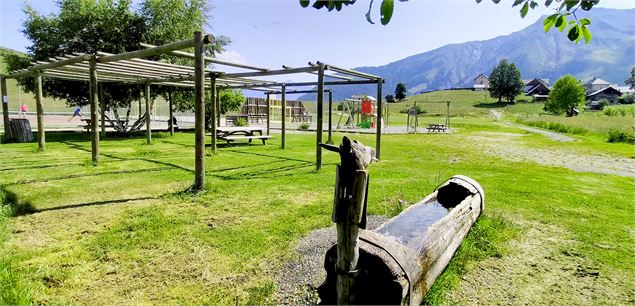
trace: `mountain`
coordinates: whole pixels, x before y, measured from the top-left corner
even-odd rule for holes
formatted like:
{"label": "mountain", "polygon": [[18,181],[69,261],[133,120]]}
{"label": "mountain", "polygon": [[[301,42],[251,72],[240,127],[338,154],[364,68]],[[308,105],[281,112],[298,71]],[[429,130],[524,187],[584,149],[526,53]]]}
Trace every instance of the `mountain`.
{"label": "mountain", "polygon": [[[590,44],[576,44],[569,41],[564,34],[552,29],[549,33],[544,33],[541,19],[521,31],[487,40],[447,45],[433,50],[408,57],[382,66],[372,67],[358,67],[353,69],[385,77],[384,94],[392,94],[397,83],[402,82],[406,84],[410,94],[427,91],[460,87],[471,87],[474,78],[481,73],[489,75],[494,66],[502,59],[506,58],[517,65],[524,79],[545,78],[554,81],[563,75],[569,73],[582,80],[589,79],[596,76],[613,83],[623,84],[635,62],[635,9],[624,10],[596,8],[586,13],[592,20],[591,29],[593,38]],[[376,86],[358,85],[356,86],[339,86],[334,88],[334,99],[348,98],[353,94],[365,93],[376,96]],[[301,100],[315,100],[315,93],[301,96]],[[579,19],[584,17],[578,13]]]}

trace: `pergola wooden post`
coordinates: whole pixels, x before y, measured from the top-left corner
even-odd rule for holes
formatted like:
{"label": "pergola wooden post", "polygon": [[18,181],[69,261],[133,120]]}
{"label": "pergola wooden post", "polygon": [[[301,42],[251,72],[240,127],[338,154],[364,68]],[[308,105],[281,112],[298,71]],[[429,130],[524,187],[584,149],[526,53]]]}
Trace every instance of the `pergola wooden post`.
{"label": "pergola wooden post", "polygon": [[266,129],[267,135],[270,135],[270,117],[271,113],[270,108],[270,94],[268,93],[267,92],[266,97],[267,112],[266,121]]}
{"label": "pergola wooden post", "polygon": [[382,103],[382,97],[383,79],[379,78],[377,81],[377,96],[376,100],[377,104],[377,112],[376,135],[376,144],[375,146],[376,154],[375,158],[380,159],[381,143],[382,120],[382,114],[383,110]]}
{"label": "pergola wooden post", "polygon": [[98,93],[97,65],[95,57],[90,58],[89,79],[89,99],[90,105],[91,127],[91,131],[92,139],[91,143],[92,153],[92,161],[94,166],[98,165],[100,152],[98,121],[97,111]]}
{"label": "pergola wooden post", "polygon": [[446,116],[446,128],[450,129],[450,101],[447,101]]}
{"label": "pergola wooden post", "polygon": [[173,102],[171,92],[172,94],[171,88],[168,92],[169,112],[169,123],[168,121],[170,134],[172,137],[174,134],[174,128]]}
{"label": "pergola wooden post", "polygon": [[[192,187],[192,191],[200,191],[204,189],[205,181],[205,106],[204,102],[205,94],[205,84],[203,44],[203,36],[202,32],[198,31],[194,35],[194,49],[195,58],[194,62],[195,82],[195,98],[194,102],[195,116],[195,178]],[[214,134],[212,138],[216,138]]]}
{"label": "pergola wooden post", "polygon": [[333,105],[332,97],[333,97],[331,88],[328,91],[328,135],[326,143],[328,144],[332,144],[334,143],[332,139],[332,103]]}
{"label": "pergola wooden post", "polygon": [[4,133],[4,142],[8,142],[9,128],[9,120],[8,101],[9,103],[7,91],[6,77],[0,75],[0,84],[1,100],[3,113]]}
{"label": "pergola wooden post", "polygon": [[317,90],[317,116],[316,125],[317,123],[316,132],[316,170],[320,170],[322,166],[322,149],[319,143],[322,143],[323,121],[323,113],[324,91],[324,74],[325,66],[323,63],[319,63]]}
{"label": "pergola wooden post", "polygon": [[216,116],[216,125],[217,127],[221,125],[221,121],[220,100],[220,94],[218,90],[216,88],[215,93],[215,99],[213,100],[215,104]]}
{"label": "pergola wooden post", "polygon": [[281,86],[281,113],[282,117],[281,126],[281,148],[284,149],[286,148],[286,85],[284,82]]}
{"label": "pergola wooden post", "polygon": [[35,95],[36,101],[37,121],[38,131],[38,148],[40,151],[44,151],[46,146],[45,145],[45,128],[43,114],[43,110],[42,101],[43,97],[42,90],[42,75],[40,71],[37,71],[35,75],[35,87],[36,91]]}
{"label": "pergola wooden post", "polygon": [[106,108],[104,88],[103,84],[99,84],[99,100],[101,116],[100,115],[101,131],[101,137],[105,137],[105,116]]}
{"label": "pergola wooden post", "polygon": [[210,116],[211,126],[211,143],[212,153],[215,154],[217,153],[217,124],[216,120],[218,111],[216,108],[216,104],[217,88],[216,89],[217,74],[211,72],[210,77],[210,86],[211,92],[210,97],[211,101],[211,112]]}
{"label": "pergola wooden post", "polygon": [[150,83],[145,83],[144,86],[144,90],[146,118],[146,127],[147,145],[151,145],[152,143],[151,128],[151,112],[152,112],[150,99],[151,101],[150,90]]}

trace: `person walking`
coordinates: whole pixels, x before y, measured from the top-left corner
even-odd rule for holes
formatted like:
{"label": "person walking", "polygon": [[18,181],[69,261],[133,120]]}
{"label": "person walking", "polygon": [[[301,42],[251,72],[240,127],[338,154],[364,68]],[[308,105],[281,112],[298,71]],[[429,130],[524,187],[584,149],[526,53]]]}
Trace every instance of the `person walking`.
{"label": "person walking", "polygon": [[81,108],[78,106],[77,106],[72,116],[69,120],[69,123],[74,117],[79,116],[81,121],[82,119],[83,121],[83,117],[81,112]]}
{"label": "person walking", "polygon": [[20,117],[25,118],[26,118],[26,114],[28,110],[28,109],[27,105],[23,102],[20,107]]}

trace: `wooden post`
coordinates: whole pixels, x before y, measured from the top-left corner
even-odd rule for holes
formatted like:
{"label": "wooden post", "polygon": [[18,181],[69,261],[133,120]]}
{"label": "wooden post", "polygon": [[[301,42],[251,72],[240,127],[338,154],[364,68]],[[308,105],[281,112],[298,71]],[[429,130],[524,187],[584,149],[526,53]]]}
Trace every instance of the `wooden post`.
{"label": "wooden post", "polygon": [[267,135],[270,135],[270,117],[271,113],[270,108],[270,94],[268,93],[267,92],[266,97],[267,112],[266,121],[266,127]]}
{"label": "wooden post", "polygon": [[168,94],[169,110],[169,127],[170,135],[173,136],[174,134],[174,123],[173,118],[174,120],[173,109],[173,102],[171,92],[171,90],[168,90]]}
{"label": "wooden post", "polygon": [[9,103],[7,91],[6,77],[0,75],[0,88],[1,96],[2,102],[1,100],[3,112],[4,135],[4,142],[6,143],[9,139],[9,118],[8,101]]}
{"label": "wooden post", "polygon": [[324,75],[325,67],[323,63],[320,63],[318,73],[317,96],[317,116],[316,125],[317,123],[316,132],[316,170],[320,170],[322,166],[322,148],[319,143],[322,143],[323,121],[323,113],[324,91]]}
{"label": "wooden post", "polygon": [[42,76],[39,70],[35,75],[35,86],[36,92],[35,96],[36,102],[37,120],[38,132],[38,147],[40,151],[45,151],[45,128],[43,114],[43,110],[42,101],[43,97],[42,90]]}
{"label": "wooden post", "polygon": [[[364,218],[364,206],[368,177],[368,172],[365,170],[356,170],[353,176],[347,175],[341,165],[337,165],[336,170],[335,196],[332,220],[336,223],[337,233],[337,260],[336,264],[337,274],[337,283],[336,287],[337,295],[337,303],[340,305],[351,305],[356,303],[355,289],[354,291],[356,273],[359,256],[359,228]],[[351,178],[354,182],[348,182]]]}
{"label": "wooden post", "polygon": [[[195,98],[194,102],[195,116],[195,177],[192,189],[194,191],[200,191],[204,189],[205,179],[205,105],[204,101],[205,95],[205,84],[203,44],[203,35],[200,31],[194,32],[195,46],[194,54],[195,53],[194,67],[195,75]],[[214,139],[216,135],[211,136]]]}
{"label": "wooden post", "polygon": [[221,124],[221,116],[220,97],[220,93],[217,89],[215,92],[215,98],[213,101],[215,102],[216,118],[216,122],[217,126],[220,126]]}
{"label": "wooden post", "polygon": [[382,114],[383,110],[382,103],[382,95],[383,79],[377,79],[377,112],[376,135],[376,143],[375,147],[376,153],[376,157],[378,160],[380,159],[381,145],[382,121]]}
{"label": "wooden post", "polygon": [[150,117],[152,112],[150,98],[151,100],[150,91],[150,83],[145,83],[144,90],[145,101],[146,115],[146,127],[147,145],[152,145],[151,126],[151,119]]}
{"label": "wooden post", "polygon": [[332,144],[334,143],[332,139],[332,101],[332,90],[328,90],[328,103],[329,101],[328,108],[328,135],[326,143],[328,144]]}
{"label": "wooden post", "polygon": [[105,113],[106,109],[105,96],[103,84],[99,84],[99,98],[101,117],[100,115],[101,133],[101,137],[105,137]]}
{"label": "wooden post", "polygon": [[217,76],[215,73],[211,73],[210,76],[211,98],[210,96],[211,102],[211,124],[212,122],[211,131],[211,143],[212,153],[216,155],[217,149],[217,123],[215,119],[216,115],[220,111],[216,107],[216,98],[217,94],[216,81]]}
{"label": "wooden post", "polygon": [[418,114],[419,116],[417,109],[417,103],[416,101],[414,102],[413,111],[415,115],[414,120],[414,131],[415,135],[417,133],[418,121]]}
{"label": "wooden post", "polygon": [[141,97],[139,97],[138,102],[138,117],[141,118],[143,112],[142,109],[142,104]]}
{"label": "wooden post", "polygon": [[450,101],[447,101],[447,105],[446,118],[446,128],[449,129],[450,127]]}
{"label": "wooden post", "polygon": [[97,65],[95,56],[90,59],[89,74],[89,94],[91,123],[92,143],[91,141],[92,149],[92,160],[94,167],[98,164],[100,156],[100,151],[98,121],[97,111],[98,93]]}
{"label": "wooden post", "polygon": [[286,148],[286,85],[284,82],[281,86],[281,107],[282,111],[281,112],[282,116],[281,127],[281,148],[284,149]]}

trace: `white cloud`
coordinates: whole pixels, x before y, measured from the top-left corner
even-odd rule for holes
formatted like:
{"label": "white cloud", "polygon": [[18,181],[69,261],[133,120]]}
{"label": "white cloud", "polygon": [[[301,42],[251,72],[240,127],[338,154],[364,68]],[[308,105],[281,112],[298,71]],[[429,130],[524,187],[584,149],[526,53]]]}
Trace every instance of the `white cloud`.
{"label": "white cloud", "polygon": [[239,53],[235,51],[231,50],[227,50],[223,52],[218,54],[217,54],[216,58],[220,60],[222,60],[235,63],[244,64],[248,64],[246,59]]}

